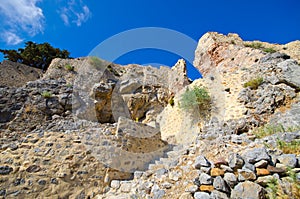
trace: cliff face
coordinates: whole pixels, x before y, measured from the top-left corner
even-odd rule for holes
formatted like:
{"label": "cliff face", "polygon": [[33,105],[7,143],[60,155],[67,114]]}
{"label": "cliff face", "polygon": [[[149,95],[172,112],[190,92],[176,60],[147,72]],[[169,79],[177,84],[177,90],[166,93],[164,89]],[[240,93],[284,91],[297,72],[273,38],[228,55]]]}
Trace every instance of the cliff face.
{"label": "cliff face", "polygon": [[[291,59],[291,56],[296,57],[296,52],[290,46],[290,50],[282,50],[286,45],[271,45],[264,44],[265,47],[258,45],[260,47],[251,46],[249,42],[243,42],[239,36],[235,34],[224,35],[216,33],[206,33],[199,41],[197,50],[196,48],[194,65],[204,74],[204,80],[198,80],[198,82],[205,82],[210,91],[215,97],[215,107],[218,107],[218,111],[214,111],[214,115],[220,119],[226,121],[232,119],[247,118],[256,124],[267,122],[270,116],[275,112],[284,109],[289,106],[291,101],[296,98],[300,86],[298,77],[300,68],[296,60]],[[244,87],[245,83],[259,79],[263,80],[256,89]],[[280,49],[279,52],[271,53],[265,52],[265,48]],[[284,54],[280,52],[283,51],[290,54]]]}
{"label": "cliff face", "polygon": [[[4,79],[0,89],[0,197],[22,197],[95,198],[232,198],[265,198],[267,183],[270,179],[276,178],[286,194],[290,194],[285,177],[289,166],[299,176],[300,159],[299,150],[287,152],[278,146],[278,142],[290,144],[299,143],[300,133],[300,92],[299,42],[295,41],[285,45],[270,44],[262,42],[245,42],[236,34],[223,35],[212,31],[202,36],[195,52],[194,66],[200,70],[204,78],[190,82],[186,76],[186,68],[184,60],[180,60],[172,67],[146,67],[133,64],[122,66],[93,57],[72,59],[54,59],[42,78],[33,75],[31,81],[20,84],[11,84],[12,80]],[[194,87],[206,87],[212,99],[208,113],[200,109],[186,111],[180,106],[182,94]],[[273,132],[261,137],[254,134],[257,127],[265,125],[280,126],[279,133]],[[4,71],[0,74],[11,74]],[[25,76],[28,71],[24,69]]]}

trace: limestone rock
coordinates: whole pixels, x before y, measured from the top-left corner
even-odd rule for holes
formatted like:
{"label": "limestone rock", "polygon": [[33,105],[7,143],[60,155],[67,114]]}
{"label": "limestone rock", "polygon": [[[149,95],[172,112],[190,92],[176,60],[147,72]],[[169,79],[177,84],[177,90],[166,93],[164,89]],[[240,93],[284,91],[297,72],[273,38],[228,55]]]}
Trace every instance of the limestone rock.
{"label": "limestone rock", "polygon": [[238,154],[232,153],[229,155],[229,165],[232,169],[236,170],[242,168],[243,164],[244,166],[244,161],[242,157]]}
{"label": "limestone rock", "polygon": [[241,181],[250,180],[254,181],[256,178],[256,176],[254,172],[248,169],[238,169],[238,180]]}
{"label": "limestone rock", "polygon": [[213,185],[216,190],[221,191],[227,193],[231,192],[230,191],[230,189],[226,182],[224,181],[222,177],[218,176],[214,179]]}
{"label": "limestone rock", "polygon": [[259,185],[253,182],[247,181],[240,183],[238,185],[234,186],[236,187],[232,190],[230,198],[235,199],[243,198],[260,199],[265,199],[265,192],[263,188]]}
{"label": "limestone rock", "polygon": [[280,81],[283,81],[292,86],[299,89],[300,87],[300,82],[299,78],[300,72],[299,66],[297,62],[293,60],[286,60],[278,64],[278,68],[280,68],[282,72],[282,78],[284,78]]}
{"label": "limestone rock", "polygon": [[234,188],[234,187],[238,182],[236,176],[232,173],[225,173],[224,178],[225,182],[232,188]]}
{"label": "limestone rock", "polygon": [[253,165],[257,168],[266,168],[267,164],[268,166],[268,161],[266,160],[262,160],[258,162]]}
{"label": "limestone rock", "polygon": [[254,148],[256,149],[249,150],[244,153],[243,157],[245,160],[246,161],[250,163],[254,163],[258,162],[262,160],[270,161],[270,157],[267,153],[265,148]]}
{"label": "limestone rock", "polygon": [[208,193],[204,192],[197,192],[194,194],[194,198],[197,199],[210,199],[210,195]]}
{"label": "limestone rock", "polygon": [[211,164],[210,163],[204,156],[198,156],[195,161],[194,166],[196,169],[200,169],[202,167],[210,167]]}
{"label": "limestone rock", "polygon": [[258,177],[256,181],[255,182],[262,186],[266,186],[270,181],[270,180],[274,179],[274,177],[270,175],[266,175],[268,176],[262,176]]}
{"label": "limestone rock", "polygon": [[226,193],[221,192],[216,190],[212,191],[212,193],[210,194],[210,198],[213,199],[229,199],[229,198]]}
{"label": "limestone rock", "polygon": [[201,173],[199,177],[200,184],[207,185],[211,185],[213,182],[213,180],[211,176],[205,173]]}
{"label": "limestone rock", "polygon": [[283,154],[278,157],[279,162],[283,164],[288,167],[295,168],[297,164],[297,159],[295,154]]}
{"label": "limestone rock", "polygon": [[194,66],[199,67],[200,70],[203,75],[205,75],[210,72],[209,71],[211,67],[211,66],[216,67],[216,65],[222,61],[222,55],[216,51],[221,50],[219,51],[225,50],[224,46],[227,46],[226,47],[230,45],[234,48],[239,48],[232,44],[231,43],[232,41],[238,45],[242,45],[242,41],[240,37],[236,34],[230,34],[227,36],[214,32],[209,32],[202,36],[199,41],[198,46],[195,53],[195,59],[193,63]]}

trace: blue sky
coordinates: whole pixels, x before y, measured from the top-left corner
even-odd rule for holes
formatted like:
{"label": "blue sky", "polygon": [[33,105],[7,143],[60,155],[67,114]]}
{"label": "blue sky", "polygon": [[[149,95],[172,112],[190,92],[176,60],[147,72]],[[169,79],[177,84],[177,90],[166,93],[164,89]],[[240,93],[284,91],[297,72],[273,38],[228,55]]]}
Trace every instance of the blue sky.
{"label": "blue sky", "polygon": [[[300,40],[300,0],[254,0],[250,1],[232,0],[224,1],[174,0],[70,0],[0,0],[0,49],[17,49],[24,46],[24,42],[31,41],[39,43],[48,42],[55,47],[69,50],[72,57],[87,56],[98,44],[119,33],[128,30],[145,27],[160,27],[176,31],[186,35],[196,41],[205,33],[209,31],[215,31],[225,34],[232,32],[237,33],[245,40],[258,40],[276,43],[285,43],[295,40]],[[173,65],[181,57],[172,52],[156,49],[140,49],[122,56],[115,61],[122,64],[131,63],[158,63],[166,65]],[[116,49],[119,44],[114,44]],[[0,56],[1,61],[4,56]]]}

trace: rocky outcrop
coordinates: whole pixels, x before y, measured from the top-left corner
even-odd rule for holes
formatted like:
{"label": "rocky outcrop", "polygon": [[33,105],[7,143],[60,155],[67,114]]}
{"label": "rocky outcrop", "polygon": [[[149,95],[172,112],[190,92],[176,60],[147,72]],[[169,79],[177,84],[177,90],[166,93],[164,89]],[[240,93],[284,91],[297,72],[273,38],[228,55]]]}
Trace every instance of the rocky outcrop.
{"label": "rocky outcrop", "polygon": [[47,129],[47,126],[51,120],[55,117],[66,117],[71,114],[72,102],[72,88],[66,85],[66,82],[61,79],[59,80],[37,80],[32,82],[28,82],[24,87],[18,88],[1,88],[2,104],[1,102],[2,108],[1,113],[3,117],[1,122],[2,128],[6,129],[10,131],[25,131],[29,132],[38,129]]}
{"label": "rocky outcrop", "polygon": [[300,63],[300,41],[298,40],[294,41],[293,41],[286,44],[275,44],[259,41],[244,41],[244,45],[248,45],[259,44],[261,45],[261,48],[269,49],[273,49],[273,51],[276,51],[285,54],[289,55],[290,57]]}
{"label": "rocky outcrop", "polygon": [[[151,162],[162,157],[169,148],[168,143],[162,140],[159,127],[156,123],[156,117],[168,103],[171,94],[176,92],[189,83],[186,76],[185,63],[182,59],[174,68],[162,67],[160,69],[135,65],[121,66],[110,63],[94,58],[80,58],[67,60],[55,59],[41,79],[27,82],[24,86],[18,88],[6,87],[1,87],[1,120],[0,143],[1,153],[7,154],[2,158],[15,157],[10,153],[10,149],[16,154],[26,154],[32,158],[27,158],[28,163],[19,165],[14,162],[7,162],[1,159],[0,163],[5,162],[4,166],[0,165],[1,172],[12,177],[1,182],[1,196],[15,196],[20,197],[26,194],[38,198],[37,186],[45,187],[41,193],[45,196],[49,196],[53,191],[58,192],[61,186],[74,187],[76,183],[99,183],[97,191],[89,192],[94,188],[78,191],[71,189],[58,193],[59,197],[76,197],[103,193],[112,180],[129,179],[135,170],[146,170]],[[18,190],[29,190],[15,192],[9,187],[14,181],[18,182]],[[74,149],[73,143],[84,153],[75,157],[69,153],[81,154]],[[46,158],[42,163],[33,160],[42,155]],[[19,175],[26,175],[26,173],[37,174],[27,178],[18,178]],[[51,178],[39,178],[42,172],[46,172]],[[152,127],[132,120],[137,120],[152,124]],[[84,161],[90,166],[81,166]],[[52,184],[57,185],[55,189],[50,188]],[[101,123],[113,123],[106,126]],[[63,144],[58,140],[66,140]],[[24,147],[23,143],[31,143]],[[54,156],[60,156],[58,161]],[[30,182],[30,189],[26,186]],[[68,134],[68,138],[62,136]],[[51,134],[45,132],[56,132]],[[88,158],[85,154],[90,154]],[[57,166],[61,164],[66,166]],[[24,161],[21,157],[20,161]]]}
{"label": "rocky outcrop", "polygon": [[42,70],[40,69],[35,68],[22,64],[6,60],[4,60],[0,65],[0,87],[6,87],[4,86],[13,87],[20,87],[24,85],[29,81],[33,81],[39,79],[42,75]]}
{"label": "rocky outcrop", "polygon": [[[205,75],[203,80],[198,80],[193,84],[206,84],[214,99],[214,108],[212,116],[217,118],[220,122],[224,121],[235,120],[239,121],[243,118],[244,127],[238,127],[234,132],[241,132],[246,131],[252,126],[258,126],[268,122],[271,115],[278,111],[286,109],[296,97],[299,90],[299,66],[297,62],[291,59],[289,55],[283,54],[278,52],[272,53],[267,53],[262,50],[244,46],[244,43],[237,34],[230,34],[226,36],[218,33],[206,33],[199,41],[198,47],[195,53],[195,58],[194,65]],[[254,89],[250,86],[245,86],[245,83],[258,80],[262,81]],[[238,128],[245,129],[240,131]]]}
{"label": "rocky outcrop", "polygon": [[[281,52],[271,53],[271,49],[257,48],[244,42],[237,34],[224,35],[216,33],[207,33],[200,40],[196,51],[194,64],[203,74],[204,78],[190,83],[186,75],[186,65],[184,60],[179,60],[172,68],[166,67],[154,68],[150,66],[145,67],[133,64],[122,66],[93,57],[73,59],[55,59],[41,79],[31,81],[19,88],[3,86],[0,89],[0,197],[17,197],[124,198],[231,198],[265,198],[267,193],[271,192],[269,185],[270,180],[282,187],[282,193],[292,195],[291,186],[298,185],[299,173],[299,150],[287,148],[298,143],[300,138],[299,125],[299,64],[294,60],[297,56],[291,52],[286,54]],[[204,112],[197,108],[187,111],[180,107],[182,93],[194,87],[203,87],[207,89],[212,100],[210,108]],[[265,137],[256,135],[256,127],[266,124],[281,126],[279,133],[266,133]]]}
{"label": "rocky outcrop", "polygon": [[[156,120],[156,116],[160,113],[167,104],[171,94],[179,90],[189,83],[186,76],[185,69],[185,64],[183,60],[172,69],[165,67],[158,69],[150,67],[144,67],[136,65],[131,65],[124,67],[96,59],[94,63],[92,58],[69,59],[68,60],[54,59],[48,70],[44,75],[42,79],[30,82],[19,88],[11,88],[5,87],[1,88],[1,127],[13,131],[20,130],[31,131],[35,129],[45,129],[50,130],[49,125],[54,126],[51,123],[53,118],[65,118],[69,116],[72,118],[72,112],[80,119],[84,119],[103,123],[117,121],[119,116],[123,116],[148,123]],[[71,70],[65,66],[73,66]],[[177,65],[182,67],[177,71]],[[174,81],[171,77],[176,77]]]}

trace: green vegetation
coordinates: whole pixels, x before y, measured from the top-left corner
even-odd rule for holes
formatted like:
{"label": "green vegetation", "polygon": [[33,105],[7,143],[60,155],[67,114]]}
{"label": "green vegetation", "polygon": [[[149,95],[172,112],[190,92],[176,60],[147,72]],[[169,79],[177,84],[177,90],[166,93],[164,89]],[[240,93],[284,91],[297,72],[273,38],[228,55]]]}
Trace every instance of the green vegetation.
{"label": "green vegetation", "polygon": [[253,133],[257,138],[261,138],[271,135],[281,132],[285,132],[285,130],[283,126],[281,125],[271,125],[267,124],[267,125],[262,126],[255,129],[254,129]]}
{"label": "green vegetation", "polygon": [[48,91],[44,91],[40,94],[45,98],[51,98],[52,97],[52,93]]}
{"label": "green vegetation", "polygon": [[69,83],[65,85],[67,86],[65,87],[72,88],[73,86],[73,85]]}
{"label": "green vegetation", "polygon": [[255,90],[263,83],[263,79],[262,77],[259,77],[255,78],[245,83],[244,83],[243,87],[245,88],[249,87],[254,90]]}
{"label": "green vegetation", "polygon": [[275,49],[271,48],[263,48],[262,50],[267,53],[274,53],[277,51]]}
{"label": "green vegetation", "polygon": [[244,44],[245,47],[248,47],[256,49],[262,49],[263,47],[262,43],[254,42],[252,43]]}
{"label": "green vegetation", "polygon": [[52,47],[49,43],[38,44],[31,41],[25,43],[25,48],[20,48],[17,50],[6,50],[0,49],[0,52],[3,53],[4,57],[5,58],[11,61],[20,63],[25,64],[29,66],[39,68],[44,70],[48,70],[47,69],[51,62],[54,58],[69,58],[70,53],[66,50],[61,50],[57,48]]}
{"label": "green vegetation", "polygon": [[280,124],[278,125],[274,125],[266,124],[266,125],[256,128],[253,130],[253,134],[258,138],[262,138],[267,136],[282,132],[292,132],[300,130],[300,126],[298,127],[299,126],[284,128],[284,126]]}
{"label": "green vegetation", "polygon": [[267,53],[272,53],[276,52],[276,50],[272,48],[268,48],[264,47],[262,43],[256,42],[252,42],[254,43],[247,43],[243,45],[246,47],[251,47],[249,48],[259,49]]}
{"label": "green vegetation", "polygon": [[207,110],[209,109],[211,104],[211,100],[210,96],[208,92],[205,88],[194,87],[192,90],[187,89],[183,95],[181,96],[180,103],[180,108],[184,109],[185,110],[192,110],[196,108],[198,108],[202,111],[203,110]]}
{"label": "green vegetation", "polygon": [[68,65],[65,65],[65,69],[69,71],[74,71],[74,66],[71,66],[70,64],[66,64]]}
{"label": "green vegetation", "polygon": [[[263,138],[277,133],[286,132],[293,132],[298,131],[300,130],[300,126],[296,126],[285,128],[284,129],[283,125],[270,125],[268,124],[257,128],[253,130],[253,134],[258,138]],[[276,141],[277,146],[283,153],[290,154],[295,154],[299,155],[300,153],[300,141],[296,140],[294,140],[290,142],[286,142],[282,140],[277,139],[277,143]]]}
{"label": "green vegetation", "polygon": [[267,184],[266,191],[267,189],[267,198],[270,199],[285,199],[296,198],[300,198],[300,182],[297,180],[296,173],[289,168],[287,173],[288,175],[286,182],[290,185],[288,186],[284,186],[284,187],[280,184],[276,178],[271,179]]}
{"label": "green vegetation", "polygon": [[283,153],[288,154],[294,154],[299,155],[300,153],[300,141],[294,140],[290,142],[286,142],[278,139],[277,141],[277,145],[280,150],[282,150]]}
{"label": "green vegetation", "polygon": [[268,199],[275,199],[277,198],[277,194],[279,194],[278,188],[279,186],[278,182],[276,178],[272,178],[267,184],[267,189],[268,193],[267,196]]}

